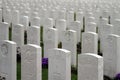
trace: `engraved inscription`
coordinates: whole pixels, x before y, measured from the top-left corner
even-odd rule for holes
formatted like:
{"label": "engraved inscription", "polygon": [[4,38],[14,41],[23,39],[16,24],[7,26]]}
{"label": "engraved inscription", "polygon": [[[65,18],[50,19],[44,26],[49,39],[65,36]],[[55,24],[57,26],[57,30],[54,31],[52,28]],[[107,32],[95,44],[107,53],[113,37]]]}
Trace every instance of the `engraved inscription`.
{"label": "engraved inscription", "polygon": [[66,32],[65,35],[65,40],[70,41],[71,41],[71,36],[70,32]]}
{"label": "engraved inscription", "polygon": [[7,44],[3,44],[2,43],[1,48],[2,55],[6,56],[8,53],[8,48]]}

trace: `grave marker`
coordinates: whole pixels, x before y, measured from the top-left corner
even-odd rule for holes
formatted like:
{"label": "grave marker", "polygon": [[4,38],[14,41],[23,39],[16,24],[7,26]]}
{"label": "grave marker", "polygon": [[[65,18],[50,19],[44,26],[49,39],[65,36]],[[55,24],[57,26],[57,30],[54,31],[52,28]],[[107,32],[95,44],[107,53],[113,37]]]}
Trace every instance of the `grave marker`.
{"label": "grave marker", "polygon": [[50,52],[49,57],[49,66],[48,71],[49,69],[48,74],[49,74],[48,79],[51,80],[71,80],[71,56],[70,51],[64,49],[60,49],[54,48],[56,49],[52,49]]}
{"label": "grave marker", "polygon": [[41,69],[42,71],[41,67],[42,69],[41,64],[41,55],[42,57],[41,51],[41,47],[36,45],[30,44],[28,44],[22,47],[21,60],[21,80],[42,80],[42,76],[41,78],[42,74],[41,75],[42,72]]}
{"label": "grave marker", "polygon": [[8,23],[4,22],[0,22],[0,41],[4,40],[8,40],[8,37],[9,33],[8,35],[9,30],[9,26]]}
{"label": "grave marker", "polygon": [[68,31],[61,32],[63,33],[62,38],[62,48],[67,50],[71,51],[71,65],[75,67],[76,67],[76,63],[77,51],[77,45],[76,47],[77,43],[77,40],[76,31],[72,30],[68,30]]}
{"label": "grave marker", "polygon": [[12,27],[12,41],[16,42],[17,46],[17,54],[21,54],[21,48],[24,44],[24,26],[20,24],[18,24]]}
{"label": "grave marker", "polygon": [[82,53],[92,53],[97,54],[98,48],[98,35],[96,33],[92,32],[86,32],[82,34]]}
{"label": "grave marker", "polygon": [[28,28],[27,33],[27,43],[29,44],[33,44],[40,45],[40,27],[36,26],[32,26]]}
{"label": "grave marker", "polygon": [[110,77],[115,77],[119,72],[120,74],[120,62],[119,64],[120,58],[120,53],[119,55],[120,51],[120,44],[119,46],[120,42],[120,36],[114,34],[110,34],[110,36],[109,34],[106,40],[106,45],[104,49],[103,55],[104,59],[104,74]]}
{"label": "grave marker", "polygon": [[89,80],[87,79],[92,80],[103,80],[103,58],[101,56],[91,53],[85,53],[83,54],[79,54],[78,57],[78,80]]}
{"label": "grave marker", "polygon": [[44,43],[44,57],[47,58],[48,56],[49,53],[50,55],[49,50],[50,49],[59,47],[58,46],[58,30],[54,28],[48,28],[46,29],[45,29],[43,37]]}
{"label": "grave marker", "polygon": [[0,44],[0,76],[1,80],[16,80],[16,43],[12,42],[13,41],[3,40],[5,41],[1,41]]}

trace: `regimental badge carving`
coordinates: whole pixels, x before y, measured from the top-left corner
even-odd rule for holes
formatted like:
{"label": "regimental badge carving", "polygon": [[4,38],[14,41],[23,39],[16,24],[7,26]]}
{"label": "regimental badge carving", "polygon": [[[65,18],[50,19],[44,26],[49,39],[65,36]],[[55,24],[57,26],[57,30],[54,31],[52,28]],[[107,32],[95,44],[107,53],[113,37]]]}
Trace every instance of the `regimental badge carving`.
{"label": "regimental badge carving", "polygon": [[71,41],[71,33],[70,32],[66,32],[65,35],[65,40],[67,41]]}
{"label": "regimental badge carving", "polygon": [[28,63],[30,63],[34,60],[32,54],[35,52],[31,52],[33,51],[28,48],[25,52],[26,55],[23,57],[25,57],[25,61]]}
{"label": "regimental badge carving", "polygon": [[1,51],[2,55],[6,56],[8,53],[8,48],[7,44],[2,44],[1,47]]}
{"label": "regimental badge carving", "polygon": [[84,40],[85,40],[85,43],[91,43],[91,37],[87,36],[86,36]]}

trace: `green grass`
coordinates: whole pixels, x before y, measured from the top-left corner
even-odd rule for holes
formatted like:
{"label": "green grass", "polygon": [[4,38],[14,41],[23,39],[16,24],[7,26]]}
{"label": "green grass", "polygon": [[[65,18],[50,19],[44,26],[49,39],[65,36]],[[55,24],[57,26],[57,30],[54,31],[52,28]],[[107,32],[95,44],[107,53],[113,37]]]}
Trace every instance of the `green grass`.
{"label": "green grass", "polygon": [[17,64],[17,80],[21,80],[21,65],[19,61]]}
{"label": "green grass", "polygon": [[[42,71],[42,80],[48,80],[48,69],[47,68],[43,68]],[[17,64],[17,80],[21,80],[21,65],[19,61]],[[71,77],[72,79],[70,80],[77,80],[77,75],[73,73],[72,73]]]}

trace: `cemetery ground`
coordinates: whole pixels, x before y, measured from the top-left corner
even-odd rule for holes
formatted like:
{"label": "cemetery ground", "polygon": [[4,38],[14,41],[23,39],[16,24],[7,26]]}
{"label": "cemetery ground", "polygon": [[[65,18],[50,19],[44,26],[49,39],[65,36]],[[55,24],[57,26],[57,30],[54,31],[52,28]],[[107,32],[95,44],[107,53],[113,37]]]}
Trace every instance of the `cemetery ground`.
{"label": "cemetery ground", "polygon": [[[48,65],[46,66],[42,66],[42,80],[48,80]],[[18,60],[17,63],[17,80],[21,80],[21,60]],[[71,67],[71,80],[78,80],[77,77],[77,68]],[[81,43],[78,43],[77,46],[77,54],[79,54],[81,51]],[[41,25],[40,33],[41,31],[40,35],[41,33],[41,41],[44,41],[43,40],[42,36],[43,34],[43,28]],[[100,41],[98,41],[98,54],[102,56],[102,54],[101,54],[99,49],[100,47]],[[12,37],[11,30],[12,30],[10,26],[9,31],[9,40],[11,40],[11,35]],[[104,76],[104,80],[115,80],[117,79],[112,79],[106,76]],[[44,50],[44,44],[41,42],[41,44],[40,44],[42,48],[42,54],[45,52],[43,52]],[[24,33],[25,35],[25,45],[27,43],[26,36],[26,32]],[[63,44],[59,43],[58,46],[58,48],[61,48],[61,45]],[[83,30],[82,32],[84,32]],[[118,78],[117,80],[119,80]],[[44,55],[42,55],[42,56],[43,56]],[[79,55],[77,55],[77,56],[78,56]]]}
{"label": "cemetery ground", "polygon": [[[48,68],[42,68],[42,80],[48,80]],[[19,61],[17,64],[17,80],[21,80],[21,63]],[[74,73],[72,73],[72,77],[71,80],[77,80],[77,75]]]}
{"label": "cemetery ground", "polygon": [[[47,67],[45,66],[45,67],[42,67],[42,80],[48,80],[48,66]],[[21,80],[21,61],[19,60],[17,61],[17,80]],[[71,72],[73,73],[71,74],[71,80],[77,80],[77,71],[76,68],[72,68],[72,71]],[[11,40],[11,36],[13,36],[11,35],[11,31],[12,30],[11,27],[9,28],[9,40]],[[43,27],[41,27],[41,33],[40,34],[43,35]],[[43,51],[43,43],[41,43],[41,46],[42,46],[42,51]],[[42,36],[41,36],[41,41],[43,41]],[[61,44],[58,45],[58,47],[61,47]],[[26,42],[27,40],[25,39],[25,45],[27,42]],[[26,36],[26,33],[25,33]],[[79,45],[78,46],[79,46]],[[20,59],[20,58],[19,58]]]}
{"label": "cemetery ground", "polygon": [[[115,14],[113,13],[108,13],[107,11],[103,11],[103,13],[100,13],[102,9],[102,6],[100,9],[99,15],[97,15],[97,11],[94,11],[94,7],[96,10],[96,6],[90,6],[91,8],[90,12],[88,7],[88,15],[87,13],[86,15],[87,9],[85,11],[86,5],[83,9],[83,10],[78,8],[78,10],[74,12],[74,9],[70,8],[64,9],[62,19],[55,16],[61,15],[61,10],[57,12],[57,14],[56,12],[59,7],[49,11],[47,12],[48,9],[53,9],[51,8],[53,7],[49,8],[45,5],[43,5],[43,7],[33,5],[33,7],[35,7],[35,13],[33,12],[34,8],[30,10],[31,5],[26,8],[21,4],[19,5],[15,5],[17,10],[17,6],[18,6],[19,11],[22,11],[20,15],[20,24],[24,24],[22,25],[17,25],[15,29],[14,24],[18,24],[17,21],[12,21],[12,23],[11,24],[7,18],[11,18],[11,15],[7,16],[10,11],[8,7],[8,11],[7,9],[7,5],[11,7],[10,8],[13,13],[17,13],[17,11],[12,10],[12,9],[11,5],[6,4],[5,7],[6,14],[3,15],[3,18],[1,17],[2,22],[7,22],[8,20],[9,26],[9,31],[8,29],[8,25],[5,29],[1,29],[2,34],[7,31],[6,39],[17,43],[17,46],[13,45],[12,44],[9,46],[4,48],[4,45],[0,45],[3,47],[0,49],[5,55],[7,52],[11,54],[15,53],[13,58],[10,59],[14,59],[13,61],[16,61],[16,52],[17,54],[17,64],[13,64],[14,62],[10,66],[15,65],[14,71],[11,71],[14,69],[9,68],[8,72],[8,76],[12,72],[14,72],[12,77],[15,77],[9,80],[119,80],[120,80],[120,73],[119,75],[120,70],[117,70],[120,66],[117,66],[117,64],[120,65],[119,62],[120,59],[117,58],[117,54],[120,53],[119,51],[120,47],[118,46],[118,42],[120,42],[120,37],[119,37],[115,35],[111,35],[112,33],[113,26],[109,24],[111,24],[112,20],[112,16],[110,19],[111,14]],[[8,80],[7,76],[3,75],[8,70],[5,68],[5,72],[4,73],[4,68],[3,69],[2,74],[2,79],[0,74],[0,80],[6,79]],[[50,43],[54,44],[54,48],[58,48],[50,52],[47,50],[52,48],[52,46],[47,46],[52,44]],[[80,53],[94,53],[99,55],[89,54],[83,54],[83,55]],[[38,16],[39,12],[46,16],[39,15],[39,17],[35,17]],[[116,76],[119,76],[119,79],[115,79]],[[36,11],[40,8],[41,12]],[[55,12],[55,13],[58,15],[52,14],[50,14]],[[103,52],[103,48],[105,48],[105,52]],[[45,61],[42,59],[47,59],[47,61],[43,62]],[[92,27],[89,30],[88,26]],[[45,14],[49,12],[51,12],[47,15]],[[23,10],[24,8],[29,11]],[[33,77],[34,74],[37,78]],[[120,22],[120,19],[116,21]],[[105,63],[105,68],[103,68],[103,67]],[[115,74],[114,72],[114,68],[116,72]],[[16,79],[16,75],[14,74],[17,74],[17,79]],[[116,53],[115,57],[113,54]],[[48,61],[48,56],[49,58],[49,64]],[[7,66],[4,65],[3,63],[3,67]],[[49,17],[53,19],[51,19],[47,18]],[[40,23],[40,20],[42,24],[38,24]],[[24,46],[22,48],[22,45],[26,45]],[[8,58],[8,63],[10,61]],[[19,9],[20,6],[24,7],[22,7]],[[113,44],[114,45],[109,45],[109,44]],[[12,45],[12,49],[10,48],[11,46]],[[74,56],[73,53],[74,53],[76,54]],[[72,60],[71,58],[70,60],[71,56],[72,55]],[[65,12],[66,14],[65,16],[64,14]],[[63,26],[62,28],[61,30],[61,26]],[[80,56],[77,54],[81,54]],[[106,62],[110,62],[109,64]],[[114,65],[118,67],[114,67],[114,66]],[[16,35],[19,34],[20,32],[20,35]],[[2,68],[0,68],[1,71],[2,69]],[[82,25],[82,27],[79,26]],[[107,44],[104,43],[107,42]],[[58,53],[58,55],[55,54]],[[111,53],[111,55],[108,54]],[[93,8],[93,13],[92,11]],[[16,20],[18,19],[13,19]],[[19,23],[19,18],[18,21]],[[81,25],[80,23],[81,20]],[[108,39],[107,37],[108,34]],[[8,38],[9,35],[9,40]],[[6,49],[9,48],[11,49]],[[59,54],[62,53],[64,54]],[[113,59],[116,58],[115,60]],[[74,65],[75,67],[72,66]],[[65,76],[66,78],[63,77]]]}

